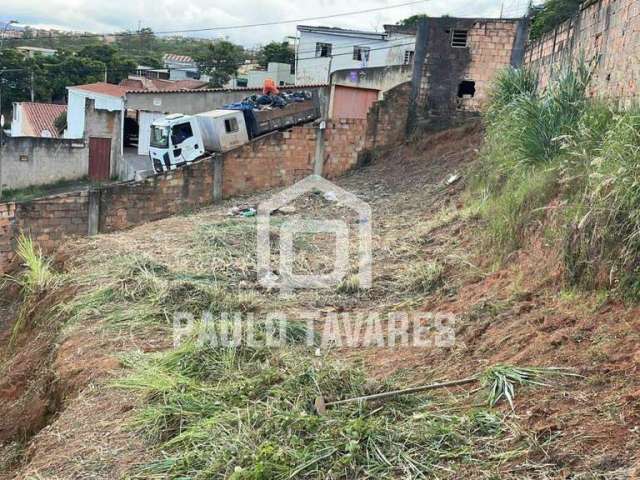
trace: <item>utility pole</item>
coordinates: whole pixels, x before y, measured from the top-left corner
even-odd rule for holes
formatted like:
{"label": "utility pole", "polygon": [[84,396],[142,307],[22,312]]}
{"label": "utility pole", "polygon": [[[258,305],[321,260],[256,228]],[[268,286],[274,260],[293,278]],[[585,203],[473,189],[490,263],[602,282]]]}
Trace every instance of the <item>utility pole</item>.
{"label": "utility pole", "polygon": [[107,83],[107,67],[105,64],[104,75],[104,82]]}
{"label": "utility pole", "polygon": [[35,71],[31,70],[30,77],[30,97],[32,104],[35,100],[35,96],[34,83],[35,79],[34,76],[34,72]]}
{"label": "utility pole", "polygon": [[504,2],[502,2],[501,4],[500,13],[500,17],[498,18],[502,19],[503,18]]}

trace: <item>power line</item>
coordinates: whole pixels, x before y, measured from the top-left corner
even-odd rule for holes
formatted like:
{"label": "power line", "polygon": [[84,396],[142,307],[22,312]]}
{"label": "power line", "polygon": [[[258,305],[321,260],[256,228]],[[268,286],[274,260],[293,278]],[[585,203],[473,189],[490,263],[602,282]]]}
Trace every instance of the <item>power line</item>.
{"label": "power line", "polygon": [[[211,31],[222,31],[229,30],[270,26],[293,23],[304,22],[368,13],[380,11],[423,3],[432,0],[414,0],[414,1],[382,7],[373,8],[320,16],[258,23],[230,26],[208,27],[191,29],[171,30],[151,32],[156,35],[166,35],[182,33],[193,33]],[[84,38],[114,36],[126,36],[145,35],[145,31],[139,31],[135,32],[119,32],[99,34],[97,33],[91,33],[43,36],[42,39],[46,39],[67,38],[71,37],[76,38]],[[5,41],[24,41],[23,39],[17,38],[6,38]]]}

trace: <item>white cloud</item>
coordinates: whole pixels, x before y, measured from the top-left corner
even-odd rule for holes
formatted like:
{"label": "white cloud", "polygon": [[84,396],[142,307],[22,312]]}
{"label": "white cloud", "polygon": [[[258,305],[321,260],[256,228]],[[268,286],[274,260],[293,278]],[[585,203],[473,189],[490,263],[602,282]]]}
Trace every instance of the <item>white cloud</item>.
{"label": "white cloud", "polygon": [[[280,21],[320,16],[387,6],[405,2],[407,0],[367,0],[349,3],[336,0],[297,1],[277,0],[218,0],[214,3],[210,0],[115,0],[99,2],[86,0],[47,0],[45,8],[42,0],[0,0],[0,9],[3,18],[15,18],[23,24],[51,25],[60,28],[104,33],[128,29],[135,30],[139,23],[156,31],[191,29]],[[313,21],[308,23],[368,30],[381,30],[384,23],[393,23],[410,15],[424,13],[435,17],[443,14],[471,17],[496,16],[500,13],[501,0],[479,0],[472,2],[465,0],[427,0],[417,4],[362,14]],[[246,46],[252,46],[274,40],[281,40],[288,35],[296,35],[295,22],[281,25],[205,32],[190,35],[217,38],[222,36]],[[526,4],[523,0],[505,0],[505,12],[511,15],[521,14]]]}

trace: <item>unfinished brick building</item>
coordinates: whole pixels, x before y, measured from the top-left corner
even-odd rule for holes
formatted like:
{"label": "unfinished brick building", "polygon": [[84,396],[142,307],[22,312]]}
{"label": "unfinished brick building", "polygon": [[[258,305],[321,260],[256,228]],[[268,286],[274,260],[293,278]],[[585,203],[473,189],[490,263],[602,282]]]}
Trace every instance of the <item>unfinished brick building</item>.
{"label": "unfinished brick building", "polygon": [[487,19],[443,17],[425,19],[419,24],[416,41],[416,48],[408,124],[410,129],[420,126],[428,128],[439,128],[450,124],[458,119],[477,114],[486,100],[490,83],[498,71],[510,65],[516,66],[522,63],[528,23],[528,19]]}

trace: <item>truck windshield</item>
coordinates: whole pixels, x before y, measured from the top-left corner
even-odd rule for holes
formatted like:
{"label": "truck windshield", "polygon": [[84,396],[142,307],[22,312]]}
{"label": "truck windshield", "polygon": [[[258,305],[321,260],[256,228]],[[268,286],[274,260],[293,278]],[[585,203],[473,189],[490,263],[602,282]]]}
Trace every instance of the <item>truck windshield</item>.
{"label": "truck windshield", "polygon": [[157,148],[168,148],[169,132],[169,127],[153,126],[151,128],[151,133],[150,146]]}

